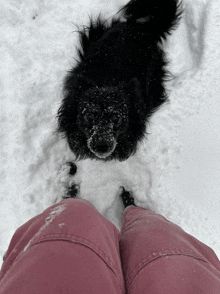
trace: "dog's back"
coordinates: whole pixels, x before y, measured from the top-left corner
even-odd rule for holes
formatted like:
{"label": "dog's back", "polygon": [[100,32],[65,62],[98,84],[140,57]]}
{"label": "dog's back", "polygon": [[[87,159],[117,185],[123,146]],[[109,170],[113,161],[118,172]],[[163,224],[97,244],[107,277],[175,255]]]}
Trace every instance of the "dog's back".
{"label": "dog's back", "polygon": [[79,50],[80,62],[74,69],[74,73],[85,77],[94,82],[96,86],[116,85],[122,81],[129,82],[132,78],[136,78],[140,79],[149,75],[151,71],[160,70],[166,63],[162,51],[158,45],[175,27],[180,17],[180,5],[178,1],[174,0],[132,0],[120,10],[121,16],[109,23],[99,17],[96,21],[91,21],[89,26],[80,31],[81,38],[80,39],[81,47]]}

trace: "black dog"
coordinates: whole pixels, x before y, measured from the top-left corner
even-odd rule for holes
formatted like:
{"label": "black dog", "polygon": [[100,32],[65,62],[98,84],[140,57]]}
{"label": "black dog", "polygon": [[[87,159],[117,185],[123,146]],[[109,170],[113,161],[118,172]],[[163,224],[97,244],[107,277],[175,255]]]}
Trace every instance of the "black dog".
{"label": "black dog", "polygon": [[167,98],[164,86],[164,82],[167,77],[166,67],[166,61],[161,43],[177,24],[181,14],[181,3],[177,0],[132,0],[120,10],[121,15],[120,19],[113,19],[110,24],[100,18],[91,22],[89,26],[79,31],[81,47],[78,51],[79,60],[75,67],[68,73],[64,86],[64,98],[58,113],[58,130],[64,134],[68,141],[70,147],[78,159],[87,158],[94,158],[104,160],[116,159],[121,161],[126,159],[136,151],[137,145],[144,137],[146,129],[146,123],[152,114]]}

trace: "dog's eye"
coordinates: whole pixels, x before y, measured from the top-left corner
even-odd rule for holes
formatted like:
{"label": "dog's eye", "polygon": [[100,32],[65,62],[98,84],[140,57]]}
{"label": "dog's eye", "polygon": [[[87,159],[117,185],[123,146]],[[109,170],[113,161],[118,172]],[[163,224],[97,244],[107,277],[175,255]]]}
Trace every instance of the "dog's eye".
{"label": "dog's eye", "polygon": [[88,114],[84,115],[84,120],[86,124],[90,124],[94,122],[94,119],[95,117],[93,113],[86,113]]}
{"label": "dog's eye", "polygon": [[112,118],[112,122],[116,125],[118,126],[119,125],[122,123],[122,117],[118,115],[113,115]]}

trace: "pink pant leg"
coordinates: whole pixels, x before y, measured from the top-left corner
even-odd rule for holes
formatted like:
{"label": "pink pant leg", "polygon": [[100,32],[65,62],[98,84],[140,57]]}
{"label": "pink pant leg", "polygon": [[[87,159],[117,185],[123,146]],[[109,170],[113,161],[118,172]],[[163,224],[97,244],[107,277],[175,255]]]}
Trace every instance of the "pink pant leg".
{"label": "pink pant leg", "polygon": [[127,292],[127,294],[197,294],[220,294],[220,263],[214,252],[208,247],[186,233],[178,226],[168,221],[163,217],[143,208],[129,207],[125,212],[122,219],[122,230],[120,236],[120,245],[121,257]]}
{"label": "pink pant leg", "polygon": [[49,208],[39,215],[29,221],[17,230],[12,239],[5,259],[1,270],[0,281],[0,294],[45,294],[79,293],[84,294],[92,293],[119,294],[124,293],[124,281],[120,261],[118,237],[119,232],[113,224],[106,219],[94,208],[87,201],[76,199],[67,199]]}

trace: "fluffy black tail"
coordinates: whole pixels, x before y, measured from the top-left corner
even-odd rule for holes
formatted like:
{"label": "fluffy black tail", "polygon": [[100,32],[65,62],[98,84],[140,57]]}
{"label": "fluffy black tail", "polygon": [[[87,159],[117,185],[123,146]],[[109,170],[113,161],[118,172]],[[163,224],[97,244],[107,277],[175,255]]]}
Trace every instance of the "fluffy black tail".
{"label": "fluffy black tail", "polygon": [[179,21],[182,13],[182,4],[180,0],[132,0],[127,4],[121,8],[120,12],[122,12],[122,16],[129,22],[133,22],[140,23],[147,26],[147,30],[157,38],[160,37],[165,38],[166,34],[170,34],[173,29],[175,28]]}

